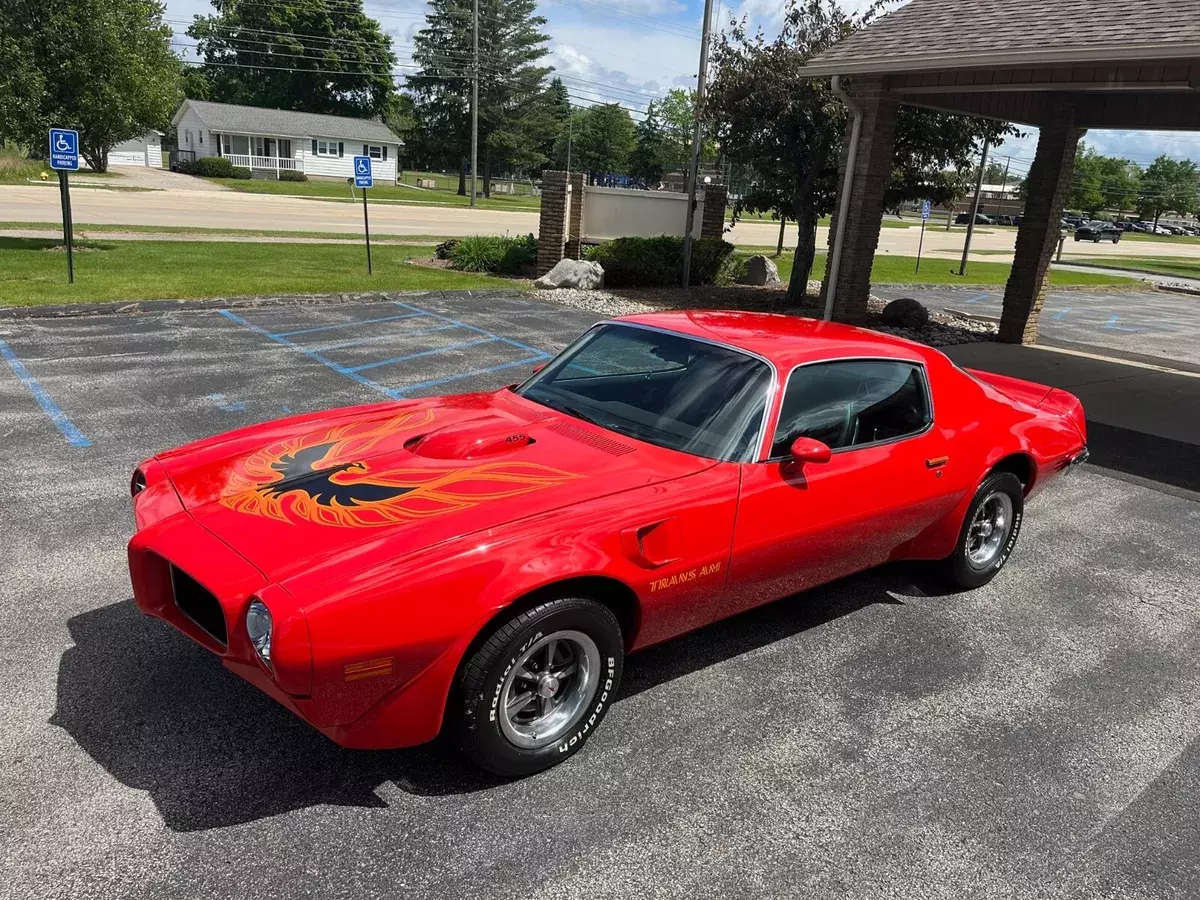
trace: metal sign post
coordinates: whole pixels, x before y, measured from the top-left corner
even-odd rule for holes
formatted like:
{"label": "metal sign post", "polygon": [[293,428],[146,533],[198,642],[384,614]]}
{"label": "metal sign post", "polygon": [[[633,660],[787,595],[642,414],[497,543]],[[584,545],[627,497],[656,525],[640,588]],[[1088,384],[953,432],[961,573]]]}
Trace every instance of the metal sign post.
{"label": "metal sign post", "polygon": [[52,127],[49,131],[49,165],[58,172],[63,222],[64,243],[67,259],[68,282],[74,284],[73,258],[73,225],[70,202],[68,172],[79,170],[79,139],[77,131]]}
{"label": "metal sign post", "polygon": [[368,269],[368,275],[372,274],[367,195],[367,189],[373,186],[373,181],[370,156],[355,156],[354,161],[354,185],[362,189],[364,222],[364,228]]}
{"label": "metal sign post", "polygon": [[916,263],[916,273],[919,273],[923,248],[923,241],[927,222],[930,218],[931,214],[931,202],[927,200],[922,202],[921,213],[922,221],[917,260]]}

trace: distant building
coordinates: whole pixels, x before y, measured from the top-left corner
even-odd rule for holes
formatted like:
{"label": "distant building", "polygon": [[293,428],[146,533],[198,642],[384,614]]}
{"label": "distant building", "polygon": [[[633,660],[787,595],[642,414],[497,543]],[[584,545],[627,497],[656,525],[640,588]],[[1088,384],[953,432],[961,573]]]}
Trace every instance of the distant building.
{"label": "distant building", "polygon": [[164,133],[153,130],[142,136],[123,142],[113,147],[109,152],[108,161],[110,166],[136,166],[162,168],[162,156],[161,141]]}
{"label": "distant building", "polygon": [[280,171],[298,171],[310,176],[343,179],[353,177],[353,157],[360,155],[371,157],[374,180],[395,182],[398,169],[398,154],[404,142],[380,121],[193,100],[184,100],[171,121],[177,129],[179,154],[182,158],[225,157],[235,166],[251,169],[256,176],[278,177]]}

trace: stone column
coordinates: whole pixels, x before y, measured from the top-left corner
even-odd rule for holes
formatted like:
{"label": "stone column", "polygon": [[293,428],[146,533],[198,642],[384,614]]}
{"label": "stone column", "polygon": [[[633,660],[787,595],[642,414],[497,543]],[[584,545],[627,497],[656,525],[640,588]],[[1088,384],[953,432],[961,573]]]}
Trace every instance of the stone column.
{"label": "stone column", "polygon": [[728,192],[726,185],[705,185],[704,192],[704,202],[701,227],[701,238],[722,238],[724,233]]}
{"label": "stone column", "polygon": [[582,257],[582,246],[581,239],[583,235],[584,219],[584,205],[586,173],[571,173],[569,177],[570,192],[569,215],[569,221],[566,238],[565,257],[577,260]]}
{"label": "stone column", "polygon": [[[899,104],[884,89],[880,78],[863,78],[852,85],[850,92],[863,111],[864,117],[860,133],[838,281],[835,291],[833,318],[840,322],[861,323],[866,320],[873,262],[878,245],[883,213],[884,194],[889,182],[895,141],[895,130]],[[854,121],[852,115],[848,122],[839,174],[839,185],[844,177]],[[829,233],[829,248],[832,255],[836,232],[841,192]],[[822,304],[829,285],[828,271],[822,287]]]}
{"label": "stone column", "polygon": [[542,191],[537,256],[537,275],[542,275],[549,271],[558,262],[564,258],[564,244],[566,237],[566,226],[569,209],[568,184],[568,173],[564,171],[546,170],[542,177]]}
{"label": "stone column", "polygon": [[1057,103],[1053,122],[1041,127],[1037,151],[1027,177],[1025,210],[1016,240],[1014,264],[1006,287],[998,339],[1010,343],[1033,343],[1037,337],[1040,315],[1046,296],[1049,270],[1061,233],[1061,219],[1066,199],[1070,191],[1079,141],[1086,130],[1075,127],[1074,108],[1067,103]]}

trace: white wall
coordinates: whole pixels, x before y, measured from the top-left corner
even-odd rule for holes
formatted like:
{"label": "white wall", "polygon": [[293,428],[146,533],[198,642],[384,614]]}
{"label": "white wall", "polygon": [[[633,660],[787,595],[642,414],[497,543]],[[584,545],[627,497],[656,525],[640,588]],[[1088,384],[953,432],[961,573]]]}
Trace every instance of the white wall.
{"label": "white wall", "polygon": [[145,136],[120,143],[113,147],[109,153],[109,164],[119,166],[147,166],[157,168],[162,168],[161,151],[161,142],[158,134],[153,132]]}
{"label": "white wall", "polygon": [[[293,141],[293,154],[295,158],[302,159],[304,172],[309,175],[349,178],[353,176],[353,156],[362,155],[363,142],[342,140],[343,156],[339,158],[313,155],[312,150],[312,138],[306,138],[299,141]],[[397,175],[397,158],[400,147],[390,143],[387,147],[387,160],[372,159],[372,172],[374,181],[394,183]]]}
{"label": "white wall", "polygon": [[[648,237],[683,234],[687,207],[687,195],[682,193],[630,190],[618,188],[584,187],[583,238],[589,240],[608,240],[620,237]],[[693,237],[701,237],[703,200],[698,203],[694,219]],[[577,202],[578,198],[572,197],[572,202]]]}
{"label": "white wall", "polygon": [[204,157],[217,156],[218,150],[215,137],[197,116],[193,110],[189,107],[181,118],[178,124],[178,146],[180,150],[194,152],[197,159]]}

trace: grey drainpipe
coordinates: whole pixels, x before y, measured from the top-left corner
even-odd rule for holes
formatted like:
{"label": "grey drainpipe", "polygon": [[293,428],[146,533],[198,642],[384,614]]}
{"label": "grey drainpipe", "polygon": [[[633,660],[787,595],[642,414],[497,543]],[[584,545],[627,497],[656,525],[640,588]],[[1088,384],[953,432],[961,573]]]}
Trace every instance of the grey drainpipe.
{"label": "grey drainpipe", "polygon": [[844,179],[841,193],[837,229],[828,268],[829,284],[825,300],[824,321],[832,320],[837,281],[840,271],[847,220],[862,124],[864,116],[862,110],[842,88],[840,75],[832,75],[831,86],[834,94],[851,112],[853,116],[852,129]]}

